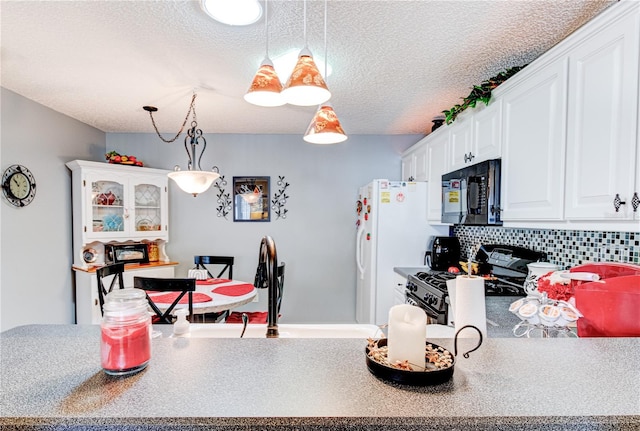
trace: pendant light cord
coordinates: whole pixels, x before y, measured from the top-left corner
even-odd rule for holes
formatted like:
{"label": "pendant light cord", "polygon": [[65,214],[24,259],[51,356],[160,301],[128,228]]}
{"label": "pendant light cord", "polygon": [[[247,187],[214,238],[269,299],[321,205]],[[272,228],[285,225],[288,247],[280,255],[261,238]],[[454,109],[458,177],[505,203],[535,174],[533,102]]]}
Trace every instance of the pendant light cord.
{"label": "pendant light cord", "polygon": [[326,84],[328,76],[327,75],[327,62],[328,64],[327,55],[327,0],[325,0],[324,3],[325,8],[324,13],[324,52],[325,50],[324,57],[324,76],[325,84]]}
{"label": "pendant light cord", "polygon": [[269,58],[269,32],[268,11],[268,0],[265,0],[265,30],[266,36],[265,34],[266,46],[266,58]]}
{"label": "pendant light cord", "polygon": [[303,5],[303,12],[304,16],[303,23],[303,32],[304,38],[305,48],[308,48],[307,37],[307,0],[304,0]]}

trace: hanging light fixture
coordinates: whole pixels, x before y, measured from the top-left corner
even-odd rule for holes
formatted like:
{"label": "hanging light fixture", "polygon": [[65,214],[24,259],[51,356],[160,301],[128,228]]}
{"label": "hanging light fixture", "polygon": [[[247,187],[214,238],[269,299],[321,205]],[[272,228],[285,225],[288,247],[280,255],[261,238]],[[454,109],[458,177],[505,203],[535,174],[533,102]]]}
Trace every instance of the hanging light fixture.
{"label": "hanging light fixture", "polygon": [[[317,111],[309,125],[303,139],[307,142],[317,144],[331,144],[343,142],[348,138],[341,126],[338,118],[331,104],[327,102],[320,105]],[[327,64],[327,0],[325,0],[324,28],[325,58],[325,77],[327,74],[326,66]]]}
{"label": "hanging light fixture", "polygon": [[306,20],[306,0],[304,2],[304,34],[305,44],[298,57],[298,61],[291,74],[281,93],[286,103],[301,106],[309,106],[318,105],[325,102],[330,99],[331,94],[313,59],[311,52],[308,47],[307,41]]}
{"label": "hanging light fixture", "polygon": [[268,21],[268,9],[267,0],[265,0],[265,22],[266,36],[265,34],[266,44],[265,57],[258,70],[247,93],[244,95],[244,99],[248,102],[258,106],[271,107],[280,106],[286,103],[281,95],[282,85],[278,77],[268,53],[269,44]]}
{"label": "hanging light fixture", "polygon": [[[192,115],[191,127],[187,132],[184,142],[185,149],[188,155],[188,166],[186,171],[182,171],[178,165],[174,166],[174,171],[168,174],[168,177],[175,181],[182,190],[195,196],[207,190],[220,175],[214,171],[203,171],[200,167],[200,161],[206,148],[206,139],[204,138],[202,130],[198,128],[195,107],[195,100],[197,95],[194,92],[190,106],[184,121],[179,131],[174,138],[167,140],[159,132],[152,114],[158,111],[157,107],[149,106],[143,106],[143,109],[149,113],[154,129],[162,141],[169,143],[174,142],[182,132],[187,122],[190,115]],[[202,144],[202,149],[198,157],[196,146]]]}

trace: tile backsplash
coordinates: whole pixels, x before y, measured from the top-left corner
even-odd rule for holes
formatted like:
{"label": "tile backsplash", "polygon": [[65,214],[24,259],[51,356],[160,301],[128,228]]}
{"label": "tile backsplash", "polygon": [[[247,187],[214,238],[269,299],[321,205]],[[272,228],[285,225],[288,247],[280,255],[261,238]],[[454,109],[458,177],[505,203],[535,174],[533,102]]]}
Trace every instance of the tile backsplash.
{"label": "tile backsplash", "polygon": [[607,261],[640,264],[640,232],[587,231],[571,230],[510,228],[487,226],[466,226],[460,225],[453,228],[454,235],[460,239],[462,257],[466,257],[470,248],[475,249],[480,244],[510,244],[546,252],[548,256],[548,261],[559,265],[564,268],[569,268],[587,262]]}

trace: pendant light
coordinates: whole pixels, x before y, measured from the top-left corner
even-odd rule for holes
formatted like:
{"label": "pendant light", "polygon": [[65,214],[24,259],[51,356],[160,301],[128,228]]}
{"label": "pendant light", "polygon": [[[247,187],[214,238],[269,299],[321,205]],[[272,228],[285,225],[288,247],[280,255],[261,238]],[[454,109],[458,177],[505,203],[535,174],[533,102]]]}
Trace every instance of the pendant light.
{"label": "pendant light", "polygon": [[[331,104],[327,102],[321,104],[309,125],[303,139],[307,142],[317,144],[331,144],[343,142],[348,138],[341,126],[340,122]],[[325,52],[325,77],[327,74],[327,0],[325,0],[324,32]]]}
{"label": "pendant light", "polygon": [[[206,148],[206,139],[204,138],[202,130],[198,128],[195,106],[195,100],[197,95],[194,92],[190,106],[182,126],[174,138],[168,140],[162,137],[155,123],[153,116],[153,112],[157,112],[158,108],[151,106],[144,106],[143,109],[149,112],[154,129],[162,141],[169,143],[174,142],[182,132],[187,122],[190,115],[192,115],[191,127],[187,132],[184,142],[185,149],[188,155],[188,166],[186,171],[182,171],[178,165],[175,166],[174,171],[168,174],[169,178],[175,181],[182,190],[195,196],[207,190],[220,175],[214,171],[203,171],[200,167],[200,161]],[[202,149],[198,157],[196,146],[202,144]]]}
{"label": "pendant light", "polygon": [[266,33],[265,37],[266,41],[265,57],[258,70],[247,93],[244,95],[244,99],[248,102],[257,106],[272,107],[284,105],[285,102],[281,94],[282,88],[282,84],[278,77],[268,53],[269,43],[268,9],[267,0],[265,0],[265,25]]}
{"label": "pendant light", "polygon": [[299,106],[309,106],[318,105],[325,102],[330,99],[331,94],[327,87],[324,79],[320,73],[313,59],[311,52],[308,47],[307,41],[306,18],[306,0],[304,0],[304,35],[305,43],[304,47],[299,54],[298,61],[291,74],[281,93],[286,103]]}

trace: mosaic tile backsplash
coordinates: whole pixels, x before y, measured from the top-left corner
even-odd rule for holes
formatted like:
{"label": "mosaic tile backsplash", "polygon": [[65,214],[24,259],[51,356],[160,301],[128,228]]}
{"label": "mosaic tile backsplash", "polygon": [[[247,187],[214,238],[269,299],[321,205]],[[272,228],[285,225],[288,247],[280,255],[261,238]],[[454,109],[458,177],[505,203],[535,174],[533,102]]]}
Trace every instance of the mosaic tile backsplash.
{"label": "mosaic tile backsplash", "polygon": [[549,262],[559,265],[563,268],[569,268],[583,263],[604,261],[640,264],[640,232],[580,231],[576,230],[534,229],[510,228],[487,226],[454,226],[453,231],[455,236],[459,238],[461,246],[461,255],[466,258],[470,247],[474,250],[481,244],[504,244],[515,245],[547,253]]}

